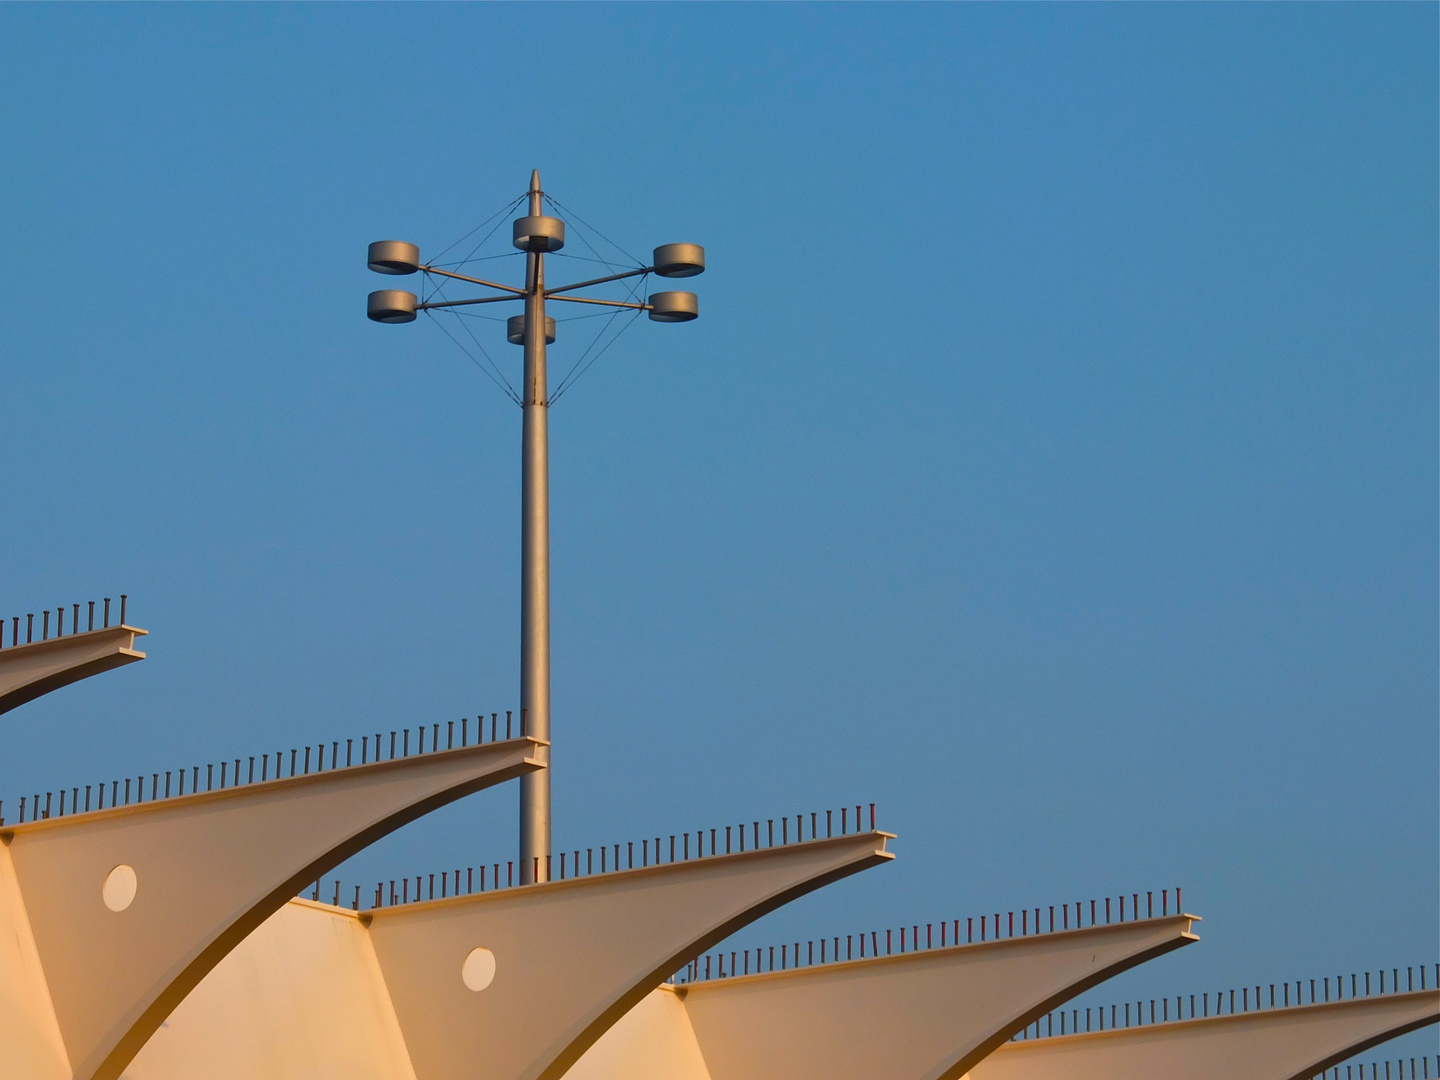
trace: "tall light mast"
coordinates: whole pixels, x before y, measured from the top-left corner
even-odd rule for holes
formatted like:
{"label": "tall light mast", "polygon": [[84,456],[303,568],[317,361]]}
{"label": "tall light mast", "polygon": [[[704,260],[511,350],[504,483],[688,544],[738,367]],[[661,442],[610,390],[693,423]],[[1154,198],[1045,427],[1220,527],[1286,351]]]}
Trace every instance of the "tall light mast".
{"label": "tall light mast", "polygon": [[[528,203],[529,215],[514,222],[515,245],[527,251],[523,344],[521,587],[521,714],[525,733],[546,741],[550,740],[550,623],[547,346],[545,328],[544,255],[564,244],[564,224],[557,219],[543,217],[539,172],[532,172]],[[539,869],[551,850],[551,775],[548,768],[520,777],[519,854],[522,884]]]}
{"label": "tall light mast", "polygon": [[[507,320],[507,340],[523,346],[521,510],[521,732],[545,741],[551,741],[548,413],[547,345],[555,341],[555,320],[545,314],[547,300],[644,310],[653,322],[685,322],[698,317],[698,298],[691,292],[659,292],[640,303],[571,294],[592,286],[648,274],[675,278],[699,275],[705,268],[703,247],[693,244],[667,244],[653,250],[653,264],[548,290],[545,283],[545,254],[559,251],[565,244],[565,222],[543,212],[544,195],[538,171],[533,171],[526,197],[528,214],[512,222],[513,246],[527,254],[524,288],[479,279],[422,263],[417,245],[399,241],[379,241],[369,245],[367,265],[378,273],[401,275],[419,272],[478,285],[500,293],[469,299],[421,303],[413,292],[383,289],[368,294],[367,317],[382,324],[414,322],[418,312],[496,302],[523,301],[523,314]],[[519,855],[521,884],[549,879],[551,842],[551,790],[549,769],[542,769],[520,778]]]}

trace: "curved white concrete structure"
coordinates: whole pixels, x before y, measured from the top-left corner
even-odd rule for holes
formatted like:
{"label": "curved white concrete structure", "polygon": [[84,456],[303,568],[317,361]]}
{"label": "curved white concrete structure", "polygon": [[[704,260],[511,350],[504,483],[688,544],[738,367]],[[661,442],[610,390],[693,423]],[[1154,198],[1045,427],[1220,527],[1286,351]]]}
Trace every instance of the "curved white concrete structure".
{"label": "curved white concrete structure", "polygon": [[[5,827],[0,833],[71,1070],[76,1080],[114,1080],[170,1012],[231,949],[311,881],[369,843],[433,809],[478,790],[546,766],[546,747],[534,739],[522,738],[219,790]],[[115,871],[122,866],[132,870],[134,888],[114,889]]]}
{"label": "curved white concrete structure", "polygon": [[1295,1007],[1254,1011],[1222,1016],[1007,1043],[970,1072],[971,1080],[1111,1080],[1117,1078],[1165,1077],[1169,1080],[1308,1080],[1330,1066],[1389,1039],[1440,1020],[1440,992],[1432,989]]}

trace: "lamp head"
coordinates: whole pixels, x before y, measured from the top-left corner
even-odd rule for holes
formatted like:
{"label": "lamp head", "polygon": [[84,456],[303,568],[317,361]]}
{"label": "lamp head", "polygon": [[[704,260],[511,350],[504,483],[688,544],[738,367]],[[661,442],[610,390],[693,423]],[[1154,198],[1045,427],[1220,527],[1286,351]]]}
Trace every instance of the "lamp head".
{"label": "lamp head", "polygon": [[540,215],[531,215],[514,220],[512,228],[512,239],[514,247],[525,252],[545,253],[559,251],[565,244],[565,226],[563,221],[557,218]]}
{"label": "lamp head", "polygon": [[697,244],[675,243],[660,246],[654,249],[653,256],[654,271],[659,277],[680,278],[700,275],[705,270],[705,257],[703,247]]}
{"label": "lamp head", "polygon": [[[525,315],[511,316],[507,321],[507,339],[509,343],[517,345],[524,345],[525,321]],[[556,320],[552,317],[546,316],[544,332],[546,344],[553,344],[556,339]]]}
{"label": "lamp head", "polygon": [[698,297],[693,293],[681,291],[659,292],[650,295],[647,302],[650,306],[649,317],[652,321],[665,322],[682,322],[694,320],[698,317]]}
{"label": "lamp head", "polygon": [[373,321],[394,324],[413,322],[417,317],[417,298],[414,293],[400,290],[380,290],[369,293],[367,301],[367,317]]}
{"label": "lamp head", "polygon": [[367,265],[370,270],[378,273],[394,275],[406,275],[415,273],[419,268],[420,263],[418,246],[407,242],[397,241],[378,241],[370,244],[368,250]]}

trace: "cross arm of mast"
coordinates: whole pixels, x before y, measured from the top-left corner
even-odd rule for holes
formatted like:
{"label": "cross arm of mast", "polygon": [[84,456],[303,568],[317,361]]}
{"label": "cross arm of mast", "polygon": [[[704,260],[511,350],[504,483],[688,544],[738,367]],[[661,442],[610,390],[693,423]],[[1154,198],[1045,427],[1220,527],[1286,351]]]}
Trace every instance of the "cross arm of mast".
{"label": "cross arm of mast", "polygon": [[425,272],[495,289],[520,296],[524,295],[525,290],[511,286],[471,277],[429,266],[418,267]]}
{"label": "cross arm of mast", "polygon": [[579,282],[554,289],[546,290],[547,297],[557,294],[591,286],[632,277],[653,272],[655,267],[644,267],[612,275]]}
{"label": "cross arm of mast", "polygon": [[592,298],[547,294],[546,299],[553,300],[607,306],[637,310],[651,310],[651,305],[647,304],[616,301]]}
{"label": "cross arm of mast", "polygon": [[522,296],[506,295],[449,301],[431,302],[416,304],[416,310],[422,310],[439,309],[479,304],[520,300]]}

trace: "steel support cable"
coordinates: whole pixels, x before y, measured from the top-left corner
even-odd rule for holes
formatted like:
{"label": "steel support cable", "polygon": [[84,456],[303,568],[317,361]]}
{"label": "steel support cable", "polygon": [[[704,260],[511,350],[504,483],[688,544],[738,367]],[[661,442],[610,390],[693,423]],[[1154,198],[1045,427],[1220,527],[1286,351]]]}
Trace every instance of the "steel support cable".
{"label": "steel support cable", "polygon": [[615,309],[608,313],[607,321],[603,324],[564,377],[560,379],[550,397],[551,403],[564,391],[572,376],[597,346],[604,335],[613,325],[616,319],[626,309]]}
{"label": "steel support cable", "polygon": [[[442,256],[480,230],[492,221],[508,213],[517,205],[526,198],[528,192],[517,197],[508,203],[498,211],[467,232],[436,255],[432,261],[437,263]],[[477,244],[475,249],[472,249],[471,254],[481,246]],[[487,234],[486,239],[496,230],[492,229],[491,234]],[[481,245],[485,242],[482,238]]]}
{"label": "steel support cable", "polygon": [[491,261],[502,259],[517,258],[522,256],[526,253],[514,250],[494,255],[471,257],[446,263],[435,261],[430,264],[438,268],[456,268],[478,262]]}
{"label": "steel support cable", "polygon": [[613,273],[617,272],[617,266],[602,255],[586,236],[587,231],[594,232],[596,236],[614,248],[635,265],[625,269],[640,269],[644,266],[632,255],[590,226],[576,215],[569,211],[556,201],[552,200],[556,209],[570,216],[580,227],[575,229],[576,235],[598,261]]}
{"label": "steel support cable", "polygon": [[630,319],[623,322],[610,340],[577,372],[571,377],[567,377],[567,381],[560,387],[560,393],[568,392],[609,350],[624,334],[634,323],[639,312],[635,312]]}
{"label": "steel support cable", "polygon": [[442,275],[436,275],[441,283],[437,284],[427,276],[427,287],[431,290],[418,297],[421,305],[431,305],[439,307],[450,307],[471,306],[491,303],[522,300],[523,296],[512,293],[507,293],[497,296],[472,297],[455,299],[444,293],[448,280]]}
{"label": "steel support cable", "polygon": [[425,288],[429,290],[421,295],[421,303],[429,304],[437,299],[444,302],[451,302],[452,298],[445,294],[444,290],[452,279],[437,275],[433,276],[427,271],[422,271],[424,276]]}
{"label": "steel support cable", "polygon": [[[518,405],[524,404],[501,374],[499,378],[476,360],[463,345],[428,309],[425,313],[477,368],[514,402]],[[488,354],[485,354],[488,361]]]}
{"label": "steel support cable", "polygon": [[476,318],[493,322],[508,322],[508,316],[489,316],[473,310],[457,308],[447,309],[450,313],[458,317],[471,318]]}
{"label": "steel support cable", "polygon": [[[633,323],[640,311],[632,309],[632,318],[622,323],[617,331],[601,345],[623,309],[616,309],[549,397],[549,404],[553,404],[606,353]],[[615,273],[617,265],[605,258],[584,233],[590,232],[634,263],[634,270],[642,267],[633,255],[551,196],[542,194],[545,200],[580,226],[575,232],[594,258],[556,253],[562,257],[598,263]],[[427,314],[465,356],[518,405],[524,404],[494,360],[465,322],[459,324],[486,361],[483,365],[429,309]],[[513,253],[475,258],[476,253],[486,244],[503,223],[503,217],[528,197],[528,191],[517,197],[441,251],[430,262],[441,266],[440,258],[491,223],[496,222],[462,259],[448,265],[463,266],[471,262],[511,257]],[[426,282],[430,289],[426,296],[426,303],[437,298],[448,299],[444,291],[447,280],[426,274]],[[645,284],[649,275],[640,275],[638,280],[625,282],[627,299],[636,300],[638,288]],[[448,314],[497,321],[501,318],[453,310]],[[575,316],[560,320],[567,322],[599,317],[601,313],[589,316]]]}
{"label": "steel support cable", "polygon": [[[475,255],[490,239],[499,228],[505,223],[502,216],[485,236],[472,248],[465,258],[455,265],[460,266],[465,266],[472,260]],[[500,214],[505,214],[512,210],[517,205],[518,201],[513,203]],[[512,253],[506,251],[507,255]]]}
{"label": "steel support cable", "polygon": [[608,243],[632,262],[638,265],[643,265],[635,256],[606,236],[557,200],[547,195],[546,199],[552,203],[557,208],[587,229],[594,232],[596,236]]}
{"label": "steel support cable", "polygon": [[612,264],[600,258],[590,258],[561,251],[548,253],[552,258],[569,259],[600,264],[612,268]]}
{"label": "steel support cable", "polygon": [[[620,329],[615,335],[577,375],[576,371],[614,323],[615,318],[627,309],[616,309],[605,324],[599,330],[589,346],[558,385],[551,397],[552,404],[598,360],[630,326],[634,322],[633,318],[622,325]],[[643,300],[644,292],[643,287],[648,279],[648,274],[644,274],[625,282],[628,298],[632,300],[639,299]],[[595,316],[578,316],[564,321],[577,321],[581,318],[598,317],[600,313]],[[639,313],[639,309],[630,309],[636,317]]]}
{"label": "steel support cable", "polygon": [[487,350],[475,335],[468,325],[462,322],[461,325],[489,364],[491,368],[505,383],[510,390],[512,398],[518,404],[522,404],[518,392],[514,391],[504,376],[503,371]]}
{"label": "steel support cable", "polygon": [[574,231],[581,241],[592,253],[600,263],[613,273],[617,271],[616,265],[604,259],[593,245],[589,241],[583,229],[575,229]]}
{"label": "steel support cable", "polygon": [[649,274],[645,273],[625,283],[628,298],[633,301],[644,302],[645,296],[644,288],[648,281]]}
{"label": "steel support cable", "polygon": [[[552,405],[600,359],[634,321],[633,317],[623,323],[615,334],[598,351],[594,351],[614,324],[615,320],[625,309],[616,309],[607,321],[603,324],[590,344],[549,396]],[[584,221],[558,201],[547,196],[548,201],[558,210],[568,216],[581,226],[575,233],[599,263],[614,273],[618,267],[602,256],[585,235],[586,231],[590,231],[617,250],[633,263],[638,263],[634,256]],[[636,290],[646,282],[649,274],[642,274],[637,278],[623,282],[628,300],[636,300]],[[582,316],[564,321],[578,321]],[[633,314],[638,315],[639,311],[634,309]],[[639,264],[634,269],[642,269]]]}
{"label": "steel support cable", "polygon": [[584,315],[562,316],[555,316],[557,323],[567,323],[571,322],[597,318],[611,317],[619,312],[616,311],[599,311]]}
{"label": "steel support cable", "polygon": [[604,347],[600,349],[584,368],[572,377],[568,374],[549,402],[552,406],[560,396],[577,382],[615,343],[634,322],[640,313],[637,309],[630,319],[623,323],[618,331]]}
{"label": "steel support cable", "polygon": [[427,304],[431,302],[437,297],[446,300],[450,299],[444,295],[443,290],[446,284],[450,279],[433,276],[427,272],[423,272],[424,289],[422,289],[421,302]]}
{"label": "steel support cable", "polygon": [[476,359],[470,352],[429,310],[426,313],[467,358],[474,364],[511,399],[515,400],[514,390],[508,386],[508,381],[503,380],[503,375],[497,380],[496,376]]}
{"label": "steel support cable", "polygon": [[[590,228],[578,216],[570,213],[557,200],[544,196],[554,209],[569,216],[574,222],[584,228],[574,230],[581,241],[598,261],[613,273],[617,269],[614,265],[603,257],[589,241],[583,230]],[[596,236],[600,235],[597,230]]]}
{"label": "steel support cable", "polygon": [[[436,262],[448,252],[459,245],[489,224],[497,218],[501,218],[512,210],[526,196],[522,195],[507,204],[494,214],[490,216],[439,252],[435,258]],[[486,240],[495,231],[492,227],[491,233],[486,235]],[[475,248],[471,252],[472,256]]]}
{"label": "steel support cable", "polygon": [[[489,366],[488,371],[463,344],[451,334],[429,309],[425,311],[457,346],[467,358],[478,367],[517,404],[521,403],[518,395],[510,385],[499,366],[467,325],[463,321],[459,324],[470,338]],[[442,278],[429,297],[444,296],[443,289],[448,280]],[[447,313],[458,317],[470,313],[448,308]],[[493,318],[479,315],[473,315],[470,317]],[[427,274],[427,281],[433,280]]]}
{"label": "steel support cable", "polygon": [[[617,308],[611,314],[606,323],[602,325],[595,336],[564,378],[561,379],[551,400],[553,401],[566,387],[567,383],[573,381],[571,377],[613,324],[616,317],[626,310]],[[649,278],[647,273],[626,283],[627,294],[631,299],[635,299],[635,289]],[[599,317],[605,313],[601,312],[591,316],[580,316],[568,318],[564,321],[577,321],[582,318]],[[621,332],[629,326],[628,322]]]}

